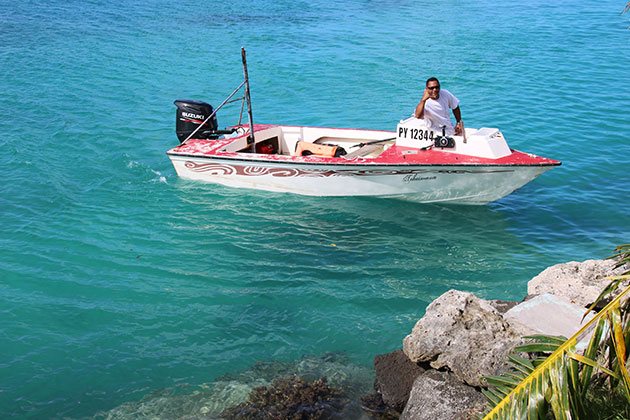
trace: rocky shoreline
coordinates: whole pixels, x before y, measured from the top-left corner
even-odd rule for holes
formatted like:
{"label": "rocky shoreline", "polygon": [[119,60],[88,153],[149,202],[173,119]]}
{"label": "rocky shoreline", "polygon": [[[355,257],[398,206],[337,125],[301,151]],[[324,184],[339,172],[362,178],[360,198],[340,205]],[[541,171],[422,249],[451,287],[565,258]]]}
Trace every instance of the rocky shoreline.
{"label": "rocky shoreline", "polygon": [[[369,368],[353,365],[346,354],[329,354],[305,358],[292,362],[258,362],[245,372],[226,376],[193,389],[168,390],[99,414],[95,418],[120,419],[137,416],[163,418],[260,419],[404,419],[408,420],[441,419],[477,419],[487,408],[486,398],[481,393],[485,377],[501,374],[508,369],[507,357],[514,347],[523,343],[523,336],[537,334],[571,336],[579,329],[585,311],[609,282],[606,277],[619,274],[628,267],[614,268],[615,262],[611,260],[589,260],[559,264],[548,268],[529,281],[526,297],[520,302],[484,300],[469,292],[449,290],[432,302],[403,341],[400,349],[374,357],[374,377]],[[372,376],[375,384],[370,392]]]}
{"label": "rocky shoreline", "polygon": [[623,268],[613,270],[615,263],[611,260],[588,260],[583,262],[570,262],[549,267],[528,282],[527,296],[522,302],[486,301],[468,292],[449,290],[432,302],[403,341],[402,348],[390,353],[376,356],[374,361],[375,375],[374,392],[362,398],[364,410],[370,418],[385,419],[395,418],[419,420],[430,419],[477,419],[487,407],[485,398],[481,392],[484,376],[499,375],[508,369],[507,356],[514,347],[523,343],[523,336],[537,334],[571,336],[578,330],[586,308],[593,302],[608,283],[607,276],[620,274]]}

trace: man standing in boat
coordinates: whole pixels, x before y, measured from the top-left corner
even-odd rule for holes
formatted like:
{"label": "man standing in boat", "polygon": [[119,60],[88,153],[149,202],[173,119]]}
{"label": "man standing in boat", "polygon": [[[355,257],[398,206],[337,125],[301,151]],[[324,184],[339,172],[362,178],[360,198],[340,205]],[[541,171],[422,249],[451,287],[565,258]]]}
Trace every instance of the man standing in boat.
{"label": "man standing in boat", "polygon": [[[463,123],[461,117],[461,112],[459,106],[459,100],[451,93],[445,89],[441,89],[439,79],[432,77],[426,80],[424,93],[421,100],[417,106],[414,114],[416,118],[423,118],[430,121],[433,129],[440,130],[444,125],[446,128],[446,134],[454,134],[459,135],[462,133]],[[449,113],[450,108],[456,120],[456,124],[453,128]]]}

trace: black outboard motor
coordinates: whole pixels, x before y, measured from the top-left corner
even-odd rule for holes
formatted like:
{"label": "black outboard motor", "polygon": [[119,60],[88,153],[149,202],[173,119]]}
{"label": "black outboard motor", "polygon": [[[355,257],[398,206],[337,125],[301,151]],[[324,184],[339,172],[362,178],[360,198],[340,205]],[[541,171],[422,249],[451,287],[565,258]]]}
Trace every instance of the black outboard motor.
{"label": "black outboard motor", "polygon": [[[176,133],[178,138],[181,143],[203,123],[213,112],[213,107],[209,104],[201,101],[189,100],[175,100],[174,103],[177,107],[176,114]],[[221,133],[217,133],[218,124],[216,114],[204,124],[194,136],[196,138],[218,138]]]}

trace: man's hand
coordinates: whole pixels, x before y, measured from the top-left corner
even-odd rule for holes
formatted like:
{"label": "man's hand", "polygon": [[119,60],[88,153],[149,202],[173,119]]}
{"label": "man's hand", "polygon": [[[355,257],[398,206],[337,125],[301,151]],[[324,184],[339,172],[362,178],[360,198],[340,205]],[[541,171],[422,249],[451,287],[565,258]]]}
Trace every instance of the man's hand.
{"label": "man's hand", "polygon": [[430,97],[430,92],[425,86],[425,89],[423,95],[421,99],[422,102],[426,102]]}
{"label": "man's hand", "polygon": [[455,128],[454,126],[455,135],[462,135],[463,129],[463,123],[460,119],[460,121],[456,123]]}
{"label": "man's hand", "polygon": [[431,91],[425,87],[423,95],[421,99],[416,108],[414,115],[417,118],[423,118],[424,116],[424,109],[426,101],[431,98]]}

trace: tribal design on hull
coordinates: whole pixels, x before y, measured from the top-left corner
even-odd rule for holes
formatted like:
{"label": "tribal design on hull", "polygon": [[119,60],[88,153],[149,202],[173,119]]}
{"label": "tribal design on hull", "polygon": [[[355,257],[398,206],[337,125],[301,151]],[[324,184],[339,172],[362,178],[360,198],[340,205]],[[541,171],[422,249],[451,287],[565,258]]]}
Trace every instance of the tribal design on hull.
{"label": "tribal design on hull", "polygon": [[405,175],[437,173],[459,174],[513,172],[512,169],[436,169],[368,170],[327,170],[284,168],[274,168],[255,166],[230,165],[218,163],[198,163],[191,161],[187,161],[183,164],[186,168],[194,172],[206,172],[212,175],[222,176],[229,175],[252,176],[262,176],[269,175],[275,177],[327,177],[350,176],[371,176],[394,175]]}

